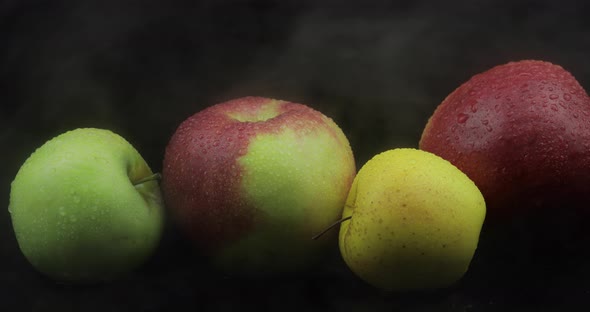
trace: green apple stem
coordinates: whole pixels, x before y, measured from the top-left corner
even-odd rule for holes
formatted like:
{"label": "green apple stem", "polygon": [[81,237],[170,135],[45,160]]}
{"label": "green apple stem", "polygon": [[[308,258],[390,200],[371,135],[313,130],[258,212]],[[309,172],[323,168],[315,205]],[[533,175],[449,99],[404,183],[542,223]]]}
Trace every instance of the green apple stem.
{"label": "green apple stem", "polygon": [[151,175],[141,179],[133,183],[134,186],[136,186],[150,181],[159,180],[161,179],[161,174],[159,173],[155,173]]}
{"label": "green apple stem", "polygon": [[352,216],[349,216],[338,220],[325,229],[323,231],[312,237],[313,241],[317,239],[336,226],[342,223],[343,222],[348,220],[352,218]]}

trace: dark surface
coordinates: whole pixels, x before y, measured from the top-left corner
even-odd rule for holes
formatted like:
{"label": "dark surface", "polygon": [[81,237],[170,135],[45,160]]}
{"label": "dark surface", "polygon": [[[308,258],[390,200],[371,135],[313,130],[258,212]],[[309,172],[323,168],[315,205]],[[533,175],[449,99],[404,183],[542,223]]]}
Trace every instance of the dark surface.
{"label": "dark surface", "polygon": [[[582,1],[429,1],[396,2],[382,1],[135,1],[40,1],[6,0],[0,2],[0,194],[0,200],[7,208],[10,184],[23,161],[37,147],[55,135],[77,127],[106,127],[120,134],[133,143],[156,172],[160,170],[164,147],[177,125],[196,111],[221,101],[245,95],[258,95],[305,103],[332,117],[349,137],[359,167],[374,154],[393,147],[416,147],[423,127],[435,107],[457,86],[479,72],[509,61],[530,58],[552,61],[569,70],[586,89],[590,86],[590,33],[589,6]],[[476,258],[467,274],[456,287],[432,293],[384,294],[359,281],[344,265],[335,249],[328,261],[309,274],[287,277],[252,279],[229,278],[211,270],[170,223],[159,250],[145,266],[120,281],[98,286],[62,286],[41,277],[27,263],[16,244],[7,209],[0,209],[0,311],[107,311],[242,310],[393,311],[424,311],[587,310],[590,306],[590,258],[587,235],[572,231],[574,222],[585,228],[584,218],[573,216],[551,218],[556,224],[529,221],[499,226],[485,225]]]}

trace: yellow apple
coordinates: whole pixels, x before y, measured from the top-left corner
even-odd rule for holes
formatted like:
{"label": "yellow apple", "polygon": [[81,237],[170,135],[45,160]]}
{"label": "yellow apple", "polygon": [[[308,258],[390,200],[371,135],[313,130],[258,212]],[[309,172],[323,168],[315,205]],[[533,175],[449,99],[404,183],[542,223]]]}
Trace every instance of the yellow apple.
{"label": "yellow apple", "polygon": [[343,218],[351,218],[340,225],[339,245],[343,258],[352,271],[368,283],[385,290],[414,290],[444,288],[451,285],[462,277],[467,270],[477,246],[486,211],[484,199],[476,185],[464,174],[449,162],[431,153],[414,149],[394,149],[382,153],[369,160],[360,170],[354,180],[343,213]]}

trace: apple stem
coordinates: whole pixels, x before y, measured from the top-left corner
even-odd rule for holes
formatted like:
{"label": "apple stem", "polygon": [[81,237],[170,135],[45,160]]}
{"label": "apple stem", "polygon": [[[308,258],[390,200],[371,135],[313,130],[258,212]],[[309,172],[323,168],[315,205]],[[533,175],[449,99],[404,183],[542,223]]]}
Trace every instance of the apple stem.
{"label": "apple stem", "polygon": [[313,240],[316,240],[334,227],[342,223],[343,222],[348,220],[352,218],[352,216],[349,216],[338,220],[325,229],[321,232],[312,237]]}
{"label": "apple stem", "polygon": [[160,180],[161,178],[161,174],[159,173],[155,173],[151,175],[141,179],[133,183],[134,186],[136,186],[144,183],[147,182],[155,180]]}

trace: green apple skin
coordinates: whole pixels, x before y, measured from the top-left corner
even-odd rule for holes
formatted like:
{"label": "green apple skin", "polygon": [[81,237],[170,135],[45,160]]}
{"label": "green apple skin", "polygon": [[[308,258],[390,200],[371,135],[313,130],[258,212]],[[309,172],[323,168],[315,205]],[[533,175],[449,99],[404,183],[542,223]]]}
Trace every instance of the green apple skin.
{"label": "green apple skin", "polygon": [[108,281],[127,273],[142,264],[158,245],[163,225],[163,207],[158,181],[150,181],[133,186],[138,181],[152,175],[152,171],[137,151],[125,139],[108,130],[84,128],[70,131],[53,138],[35,151],[21,167],[11,185],[9,209],[18,244],[25,257],[37,270],[59,282],[82,283]]}
{"label": "green apple skin", "polygon": [[168,144],[164,160],[162,186],[166,205],[180,226],[210,260],[214,266],[229,274],[254,275],[286,274],[303,271],[322,256],[330,245],[337,246],[336,235],[323,237],[317,241],[310,238],[339,218],[356,170],[353,155],[348,141],[341,129],[328,117],[306,105],[259,97],[245,97],[214,105],[191,116],[180,125]]}
{"label": "green apple skin", "polygon": [[343,218],[352,217],[341,224],[339,239],[340,250],[344,260],[353,272],[373,286],[388,291],[410,291],[436,289],[450,286],[462,277],[467,270],[477,246],[486,211],[484,199],[480,191],[468,177],[447,161],[433,154],[420,150],[399,148],[382,153],[369,160],[359,171],[352,185],[343,214]]}

